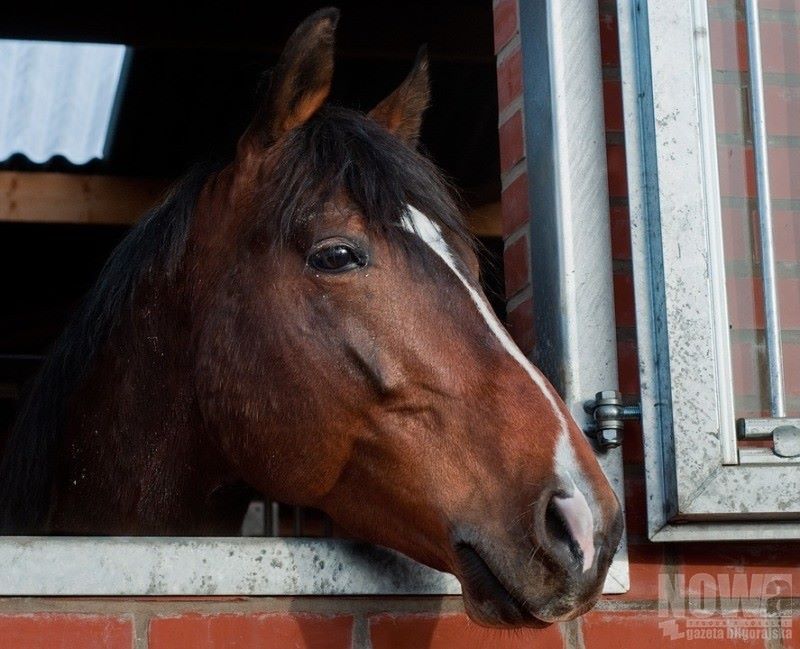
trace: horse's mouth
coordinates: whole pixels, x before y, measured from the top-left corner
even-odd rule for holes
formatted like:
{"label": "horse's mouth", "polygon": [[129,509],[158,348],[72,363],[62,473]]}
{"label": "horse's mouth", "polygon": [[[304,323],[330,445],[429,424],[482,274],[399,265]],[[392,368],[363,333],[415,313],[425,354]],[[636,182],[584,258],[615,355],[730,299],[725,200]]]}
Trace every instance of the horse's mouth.
{"label": "horse's mouth", "polygon": [[460,567],[464,594],[470,614],[477,622],[490,626],[527,626],[540,627],[548,624],[532,614],[524,603],[506,587],[475,548],[471,544],[460,542],[455,547]]}

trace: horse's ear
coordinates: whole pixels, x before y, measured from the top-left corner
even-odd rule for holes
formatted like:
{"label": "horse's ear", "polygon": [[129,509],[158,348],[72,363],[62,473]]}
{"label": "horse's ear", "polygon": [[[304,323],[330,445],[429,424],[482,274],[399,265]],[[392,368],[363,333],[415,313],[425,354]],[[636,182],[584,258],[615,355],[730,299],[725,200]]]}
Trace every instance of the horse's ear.
{"label": "horse's ear", "polygon": [[429,66],[427,48],[423,45],[419,51],[413,67],[410,73],[397,89],[377,105],[368,115],[412,147],[416,146],[419,136],[423,115],[430,101]]}
{"label": "horse's ear", "polygon": [[334,63],[334,35],[339,16],[339,10],[335,8],[324,8],[311,15],[300,24],[289,39],[271,76],[269,87],[252,121],[240,141],[240,145],[268,146],[284,133],[302,124],[321,108],[330,92]]}

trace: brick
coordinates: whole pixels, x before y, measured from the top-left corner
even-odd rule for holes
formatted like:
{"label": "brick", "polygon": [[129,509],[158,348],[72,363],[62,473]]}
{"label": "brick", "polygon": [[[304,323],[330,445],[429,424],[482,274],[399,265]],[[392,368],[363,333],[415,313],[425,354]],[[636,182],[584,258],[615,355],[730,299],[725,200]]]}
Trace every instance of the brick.
{"label": "brick", "polygon": [[776,259],[780,261],[800,261],[800,213],[788,211],[775,211],[773,214],[773,223]]}
{"label": "brick", "polygon": [[740,85],[717,83],[714,87],[715,126],[718,134],[744,134],[745,118],[747,114],[746,101]]}
{"label": "brick", "polygon": [[718,147],[718,159],[720,178],[720,192],[723,197],[750,197],[755,196],[755,179],[753,169],[753,149],[736,146],[722,145]]}
{"label": "brick", "polygon": [[[722,196],[735,197],[755,197],[755,183],[753,153],[752,148],[735,145],[722,145],[717,148],[720,172],[720,190]],[[782,199],[793,200],[800,199],[800,185],[797,181],[795,170],[800,168],[800,149],[772,145],[769,149],[769,159],[771,194],[774,199]]]}
{"label": "brick", "polygon": [[500,0],[495,4],[493,13],[494,31],[494,43],[495,53],[499,52],[511,39],[518,32],[518,21],[517,0]]}
{"label": "brick", "polygon": [[800,199],[800,185],[797,181],[797,170],[800,166],[800,149],[774,146],[770,146],[769,150],[770,188],[772,197],[779,199]]}
{"label": "brick", "polygon": [[525,156],[522,112],[518,110],[509,117],[499,128],[500,160],[501,173],[506,173]]}
{"label": "brick", "polygon": [[371,618],[369,624],[373,649],[485,649],[489,647],[493,649],[527,649],[531,647],[552,648],[562,648],[563,642],[559,628],[555,625],[540,629],[499,630],[482,627],[472,622],[464,615],[407,615],[403,616],[382,615]]}
{"label": "brick", "polygon": [[180,616],[153,618],[149,627],[149,649],[262,649],[266,647],[279,647],[283,649],[350,649],[353,623],[353,618],[349,616],[326,617],[315,615],[293,614],[267,614],[245,615],[230,614],[208,615],[189,614]]}
{"label": "brick", "polygon": [[775,135],[796,136],[800,135],[800,124],[796,118],[800,111],[800,88],[776,85],[765,85],[765,104],[767,119],[767,129],[769,135]]}
{"label": "brick", "polygon": [[126,618],[84,614],[59,614],[38,613],[26,615],[0,615],[0,649],[130,649],[133,642],[133,629],[131,620]]}
{"label": "brick", "polygon": [[654,544],[647,542],[641,543],[628,543],[628,554],[630,577],[630,590],[626,593],[620,595],[606,596],[611,600],[657,600],[659,596],[659,575],[665,571],[664,562],[664,546],[660,544]]}
{"label": "brick", "polygon": [[749,261],[753,259],[758,243],[754,240],[751,219],[746,209],[723,208],[722,213],[722,222],[725,252],[725,260]]}
{"label": "brick", "polygon": [[[725,637],[723,628],[723,638],[704,639],[685,637],[670,638],[671,625],[669,618],[659,616],[657,611],[627,611],[609,612],[593,611],[582,618],[582,630],[585,649],[617,649],[630,646],[671,649],[742,649],[752,647],[764,648],[764,641],[758,638],[751,640],[742,640]],[[680,622],[676,630],[685,633],[686,629]]]}
{"label": "brick", "polygon": [[600,21],[599,30],[600,28],[601,62],[604,67],[619,67],[620,61],[617,20],[616,13],[613,9],[604,11],[602,7],[599,15]]}
{"label": "brick", "polygon": [[498,107],[501,113],[508,105],[522,94],[522,57],[521,50],[518,45],[516,49],[507,56],[498,64],[497,71]]}
{"label": "brick", "polygon": [[623,438],[623,457],[626,464],[640,464],[644,462],[643,439],[643,434],[640,420],[635,420],[625,421],[625,434]]}
{"label": "brick", "polygon": [[716,70],[738,71],[747,69],[747,50],[746,29],[743,22],[720,19],[711,19],[709,24],[712,67]]}
{"label": "brick", "polygon": [[616,260],[631,260],[631,235],[628,209],[623,207],[611,207],[610,211],[611,233],[612,258]]}
{"label": "brick", "polygon": [[627,175],[624,145],[610,144],[607,147],[608,183],[609,193],[611,197],[627,197]]}
{"label": "brick", "polygon": [[620,391],[624,394],[633,395],[638,395],[640,390],[639,384],[638,357],[636,343],[631,340],[618,340],[617,347]]}
{"label": "brick", "polygon": [[[727,284],[728,307],[731,325],[736,329],[764,329],[763,288],[761,277],[728,277]],[[800,278],[784,277],[777,280],[781,324],[784,329],[800,329]]]}
{"label": "brick", "polygon": [[622,100],[621,82],[616,79],[605,79],[603,82],[603,95],[605,119],[605,128],[607,132],[621,133],[624,129],[623,105]]}
{"label": "brick", "polygon": [[789,11],[800,12],[800,0],[759,0],[759,7],[762,9],[767,9],[790,12]]}
{"label": "brick", "polygon": [[[800,554],[800,541],[775,543],[761,542],[757,544],[737,543],[715,544],[696,544],[680,546],[680,573],[684,576],[686,593],[697,595],[703,590],[719,595],[724,584],[731,584],[732,576],[737,574],[746,575],[746,588],[758,588],[760,584],[769,583],[774,575],[782,577],[774,583],[775,589],[769,590],[768,595],[777,595],[785,597],[796,596],[800,593],[800,567],[796,559]],[[707,579],[691,579],[695,576],[711,576]],[[754,578],[763,580],[754,582]],[[782,586],[780,592],[775,591]]]}
{"label": "brick", "polygon": [[642,478],[634,477],[627,477],[624,482],[626,530],[628,534],[644,537],[647,535],[647,517],[646,504],[647,500],[646,495],[645,483]]}
{"label": "brick", "polygon": [[763,303],[763,290],[760,278],[750,277],[728,277],[726,281],[727,286],[728,310],[731,325],[735,329],[746,329],[763,328],[764,324]]}
{"label": "brick", "polygon": [[740,341],[733,341],[731,345],[731,356],[734,385],[734,392],[736,396],[760,395],[763,389],[762,376],[760,365],[758,347],[751,343]]}
{"label": "brick", "polygon": [[507,313],[507,324],[509,332],[516,343],[523,352],[527,355],[533,350],[535,338],[533,311],[533,306],[531,298],[527,298],[521,302]]}
{"label": "brick", "polygon": [[772,21],[761,21],[761,34],[762,61],[765,72],[772,72],[782,74],[795,74],[800,73],[800,56],[798,56],[798,31],[797,24],[791,20],[786,22]]}
{"label": "brick", "polygon": [[507,238],[530,220],[528,173],[523,173],[512,182],[502,191],[501,200],[502,224],[503,237]]}
{"label": "brick", "polygon": [[504,252],[504,268],[505,278],[506,298],[509,299],[518,293],[529,285],[530,279],[529,269],[530,263],[528,243],[527,236],[522,236],[507,247]]}
{"label": "brick", "polygon": [[613,274],[613,282],[615,313],[617,326],[626,327],[633,327],[636,323],[632,273],[628,272],[618,272]]}
{"label": "brick", "polygon": [[784,383],[786,392],[790,395],[800,397],[800,344],[796,343],[784,343],[782,347],[783,351],[784,367]]}

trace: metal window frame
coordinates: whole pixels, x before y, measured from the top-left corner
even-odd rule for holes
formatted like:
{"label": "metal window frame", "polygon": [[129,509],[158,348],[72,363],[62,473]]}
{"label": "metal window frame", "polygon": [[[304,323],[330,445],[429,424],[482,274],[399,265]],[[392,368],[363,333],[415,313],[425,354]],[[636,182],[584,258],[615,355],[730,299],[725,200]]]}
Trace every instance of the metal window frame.
{"label": "metal window frame", "polygon": [[649,537],[655,541],[702,540],[788,539],[800,537],[800,472],[797,460],[781,460],[767,449],[737,450],[728,329],[707,8],[705,0],[674,0],[668,3],[643,0],[618,0],[619,30],[623,92],[645,457]]}
{"label": "metal window frame", "polygon": [[[536,360],[543,365],[580,423],[590,424],[582,405],[598,391],[617,387],[617,374],[598,20],[596,0],[548,0],[542,3],[520,1],[522,42],[524,58],[526,142],[535,217],[531,231],[534,253],[532,269],[546,281],[537,282],[535,300],[556,300],[564,309],[537,310],[537,328],[552,335],[553,346],[543,349]],[[0,596],[27,596],[284,595],[459,595],[462,590],[456,577],[427,568],[391,550],[337,539],[263,538],[194,538],[0,537]],[[604,587],[604,593],[622,593],[629,589],[627,547],[624,537]],[[599,458],[617,494],[624,503],[621,449],[613,449]]]}
{"label": "metal window frame", "polygon": [[[531,213],[529,237],[534,317],[537,345],[533,359],[560,393],[578,423],[587,431],[592,423],[583,406],[602,390],[618,390],[618,383],[604,114],[599,32],[599,9],[596,0],[554,0],[530,2],[519,1],[521,42],[523,57],[525,139]],[[626,538],[624,534],[604,585],[604,594],[627,593],[630,586]],[[624,487],[622,450],[620,446],[601,453],[597,458],[624,508]]]}

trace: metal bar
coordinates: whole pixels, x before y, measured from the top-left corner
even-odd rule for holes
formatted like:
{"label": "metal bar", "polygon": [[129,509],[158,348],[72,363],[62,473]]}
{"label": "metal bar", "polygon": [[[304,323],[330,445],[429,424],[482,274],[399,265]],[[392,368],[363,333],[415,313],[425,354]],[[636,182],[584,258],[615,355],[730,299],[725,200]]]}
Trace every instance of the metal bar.
{"label": "metal bar", "polygon": [[269,536],[274,537],[280,537],[280,504],[276,501],[271,501],[270,506],[270,525]]}
{"label": "metal bar", "polygon": [[781,419],[769,418],[747,418],[737,420],[737,431],[740,439],[771,439],[773,432],[777,427],[788,425],[800,427],[800,418],[785,418]]}
{"label": "metal bar", "polygon": [[757,193],[761,250],[761,263],[764,293],[765,330],[771,415],[775,417],[784,417],[786,413],[783,383],[783,367],[779,310],[775,265],[768,159],[768,151],[759,24],[757,0],[745,0],[745,12],[749,58],[750,95],[754,149],[754,159]]}

